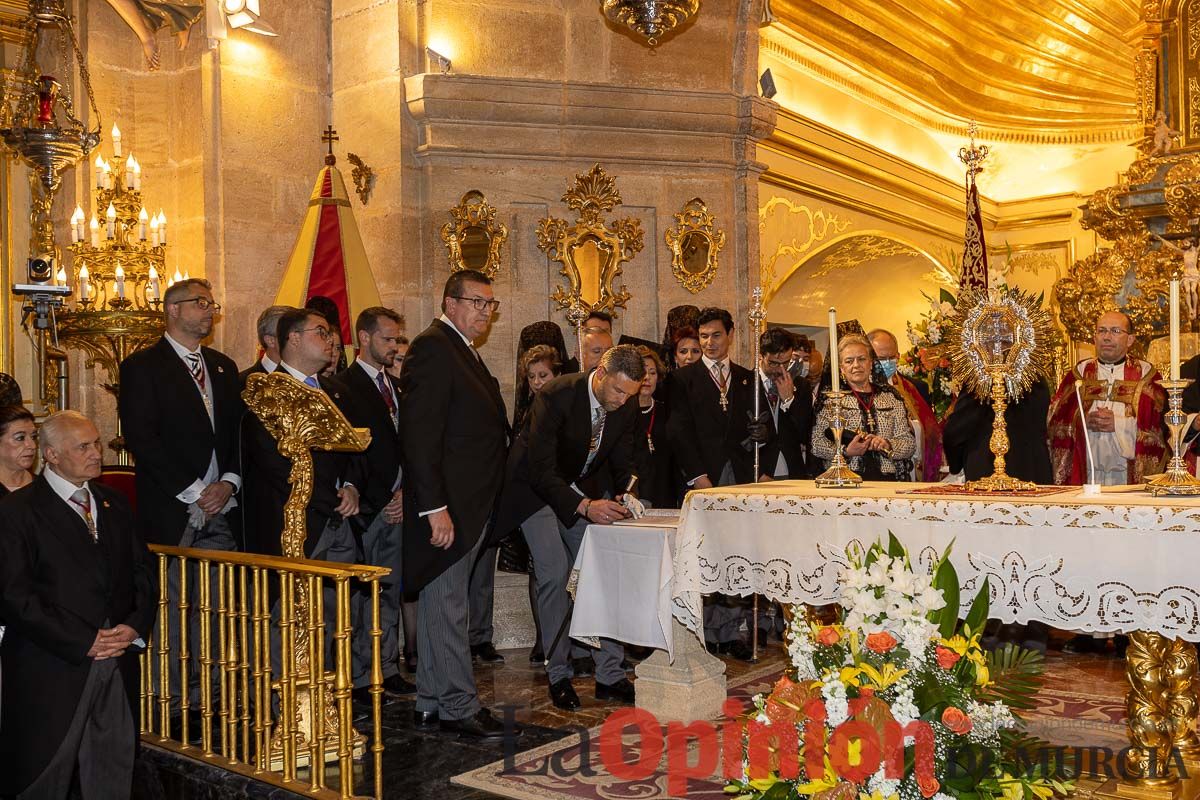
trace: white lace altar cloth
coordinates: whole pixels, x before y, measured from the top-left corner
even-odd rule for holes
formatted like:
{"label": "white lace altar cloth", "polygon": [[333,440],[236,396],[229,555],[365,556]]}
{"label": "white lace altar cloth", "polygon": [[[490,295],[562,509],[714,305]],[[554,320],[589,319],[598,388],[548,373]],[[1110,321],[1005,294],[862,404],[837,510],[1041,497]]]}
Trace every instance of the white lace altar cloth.
{"label": "white lace altar cloth", "polygon": [[865,547],[893,532],[908,549],[916,567],[930,570],[939,554],[953,541],[952,560],[961,581],[963,612],[987,577],[991,594],[991,615],[1007,622],[1040,621],[1062,629],[1113,632],[1152,631],[1174,638],[1200,642],[1200,498],[1153,498],[1143,493],[1115,493],[1087,499],[1074,492],[1033,498],[973,499],[902,494],[915,484],[866,483],[858,489],[824,490],[807,480],[711,489],[689,493],[678,532],[675,560],[674,615],[691,630],[697,630],[702,594],[761,595],[783,603],[827,604],[839,601],[838,575],[846,562],[845,549],[854,542]]}

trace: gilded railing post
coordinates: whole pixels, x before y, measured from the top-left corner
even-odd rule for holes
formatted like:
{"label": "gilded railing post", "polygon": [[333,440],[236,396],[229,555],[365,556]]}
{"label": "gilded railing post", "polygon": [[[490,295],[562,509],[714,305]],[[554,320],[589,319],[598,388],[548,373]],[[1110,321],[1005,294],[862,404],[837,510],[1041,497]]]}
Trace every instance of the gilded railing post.
{"label": "gilded railing post", "polygon": [[1179,780],[1170,770],[1171,749],[1174,735],[1170,698],[1171,683],[1168,659],[1173,643],[1160,634],[1139,631],[1131,634],[1126,656],[1126,669],[1130,687],[1127,702],[1128,727],[1131,745],[1127,757],[1127,770],[1132,779],[1117,786],[1118,796],[1174,798]]}

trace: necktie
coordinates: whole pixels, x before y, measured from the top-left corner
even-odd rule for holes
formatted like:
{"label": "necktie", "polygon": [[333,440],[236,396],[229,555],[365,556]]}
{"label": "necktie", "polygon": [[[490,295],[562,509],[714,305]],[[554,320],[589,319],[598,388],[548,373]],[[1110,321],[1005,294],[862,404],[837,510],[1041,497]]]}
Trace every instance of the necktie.
{"label": "necktie", "polygon": [[727,380],[725,372],[725,365],[723,361],[721,362],[715,362],[712,368],[712,373],[719,387],[722,389],[726,388],[726,384]]}
{"label": "necktie", "polygon": [[304,384],[310,387],[316,389],[320,389],[319,384],[317,378],[314,376],[309,376],[304,379]]}
{"label": "necktie", "polygon": [[767,396],[769,405],[772,411],[779,405],[779,396],[777,387],[773,380],[770,382],[767,388]]}
{"label": "necktie", "polygon": [[391,418],[394,425],[396,421],[396,405],[390,388],[384,374],[381,370],[377,375],[376,383],[388,409]]}
{"label": "necktie", "polygon": [[71,495],[70,500],[77,508],[80,514],[86,523],[88,530],[94,541],[98,541],[98,533],[93,515],[91,511],[91,501],[89,493],[86,488],[79,488]]}
{"label": "necktie", "polygon": [[593,411],[590,442],[587,455],[581,476],[587,473],[595,457],[598,452],[600,443],[603,435],[606,413],[602,407],[597,407]]}
{"label": "necktie", "polygon": [[186,358],[192,376],[202,392],[205,390],[205,378],[203,365],[199,353],[187,353]]}

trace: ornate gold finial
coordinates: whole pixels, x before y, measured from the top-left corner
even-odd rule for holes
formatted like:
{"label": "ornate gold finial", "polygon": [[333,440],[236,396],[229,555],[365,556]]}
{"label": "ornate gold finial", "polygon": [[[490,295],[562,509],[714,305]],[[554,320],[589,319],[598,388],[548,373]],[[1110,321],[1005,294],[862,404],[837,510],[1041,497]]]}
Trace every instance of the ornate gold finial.
{"label": "ornate gold finial", "polygon": [[333,153],[333,142],[341,140],[331,123],[323,133],[321,138],[323,142],[327,143],[328,147],[328,152],[325,158],[325,165],[332,166],[336,164],[336,158]]}
{"label": "ornate gold finial", "polygon": [[976,174],[982,171],[982,164],[989,154],[989,148],[985,145],[976,145],[976,137],[979,131],[976,121],[972,120],[968,124],[969,147],[959,148],[958,156],[967,168],[967,175],[968,183],[973,183]]}
{"label": "ornate gold finial", "polygon": [[368,204],[369,198],[375,184],[375,172],[356,154],[352,152],[348,154],[348,159],[353,166],[352,177],[356,192],[364,206]]}

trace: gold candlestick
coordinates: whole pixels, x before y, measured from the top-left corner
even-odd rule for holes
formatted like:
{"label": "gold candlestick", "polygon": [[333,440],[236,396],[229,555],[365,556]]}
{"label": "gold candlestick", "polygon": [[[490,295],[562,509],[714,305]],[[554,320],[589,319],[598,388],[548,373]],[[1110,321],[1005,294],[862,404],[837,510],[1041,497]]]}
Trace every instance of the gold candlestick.
{"label": "gold candlestick", "polygon": [[1200,495],[1200,480],[1187,471],[1186,465],[1183,455],[1183,440],[1186,433],[1186,417],[1181,407],[1183,390],[1191,382],[1188,380],[1170,380],[1161,382],[1168,395],[1168,410],[1164,417],[1170,436],[1172,455],[1165,472],[1149,481],[1146,488],[1152,495]]}
{"label": "gold candlestick", "polygon": [[845,425],[842,415],[841,400],[850,392],[829,390],[824,393],[828,402],[834,403],[835,413],[831,429],[834,435],[836,449],[835,454],[828,469],[815,479],[815,485],[819,488],[858,488],[862,483],[862,477],[849,468],[843,452],[842,436],[845,429]]}

